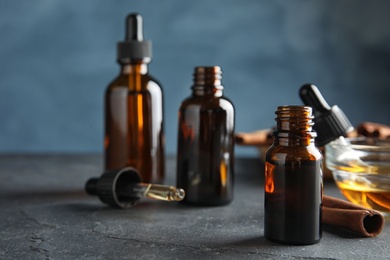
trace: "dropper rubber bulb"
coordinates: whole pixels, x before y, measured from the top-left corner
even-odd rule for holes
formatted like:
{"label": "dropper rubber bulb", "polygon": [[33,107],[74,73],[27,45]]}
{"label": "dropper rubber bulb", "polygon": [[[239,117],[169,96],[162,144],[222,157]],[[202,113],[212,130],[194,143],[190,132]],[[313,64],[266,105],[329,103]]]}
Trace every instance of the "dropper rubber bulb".
{"label": "dropper rubber bulb", "polygon": [[125,40],[128,41],[136,41],[140,42],[143,41],[143,22],[142,17],[140,14],[136,13],[132,13],[127,16],[126,21],[126,29]]}
{"label": "dropper rubber bulb", "polygon": [[315,85],[311,84],[306,84],[301,87],[301,88],[299,93],[301,98],[305,105],[312,107],[314,111],[318,112],[323,113],[327,112],[331,110],[331,108],[324,98],[320,91],[319,90]]}
{"label": "dropper rubber bulb", "polygon": [[315,85],[311,84],[305,84],[300,88],[299,93],[300,97],[305,105],[312,107],[315,118],[314,119],[315,123],[313,127],[317,133],[316,142],[317,146],[322,146],[338,138],[342,139],[347,133],[353,130],[353,127],[349,120],[342,110],[336,105],[330,107],[324,98],[319,90]]}

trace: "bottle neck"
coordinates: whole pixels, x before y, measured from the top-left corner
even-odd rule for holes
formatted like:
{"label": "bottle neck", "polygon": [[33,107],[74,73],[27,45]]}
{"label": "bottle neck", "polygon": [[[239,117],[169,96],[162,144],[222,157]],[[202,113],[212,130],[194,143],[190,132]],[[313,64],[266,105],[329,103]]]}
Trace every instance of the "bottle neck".
{"label": "bottle neck", "polygon": [[221,97],[223,94],[223,87],[221,83],[222,75],[221,77],[222,72],[220,67],[216,66],[210,67],[196,67],[193,76],[194,85],[192,87],[192,91],[193,95],[198,96],[210,96]]}
{"label": "bottle neck", "polygon": [[135,73],[144,75],[148,73],[148,65],[147,63],[139,62],[132,62],[134,63],[121,64],[121,74],[130,74]]}
{"label": "bottle neck", "polygon": [[274,136],[274,143],[285,146],[305,146],[314,145],[314,139],[316,136],[316,132],[312,129],[314,116],[312,115],[312,111],[311,107],[301,106],[280,106],[275,113],[277,115],[276,119],[275,119],[277,123],[276,128],[273,134]]}
{"label": "bottle neck", "polygon": [[194,85],[192,88],[192,94],[195,96],[208,96],[219,97],[223,96],[223,86],[202,86]]}

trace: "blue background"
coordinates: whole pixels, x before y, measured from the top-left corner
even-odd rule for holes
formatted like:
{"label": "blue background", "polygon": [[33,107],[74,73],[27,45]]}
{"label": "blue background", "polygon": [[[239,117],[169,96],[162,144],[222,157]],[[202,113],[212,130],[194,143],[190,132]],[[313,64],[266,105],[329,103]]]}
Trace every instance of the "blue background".
{"label": "blue background", "polygon": [[[318,86],[330,104],[338,104],[348,116],[354,125],[364,121],[371,121],[390,125],[390,14],[390,1],[356,1],[338,0],[316,1],[307,0],[275,1],[247,0],[199,0],[195,1],[169,0],[104,1],[100,0],[64,1],[42,0],[0,1],[0,152],[103,152],[103,96],[106,86],[120,72],[116,60],[116,43],[124,38],[124,19],[129,12],[138,12],[143,15],[145,38],[153,41],[154,58],[150,66],[151,73],[162,83],[165,93],[165,128],[168,154],[176,153],[177,110],[182,100],[191,93],[193,67],[203,65],[220,65],[223,70],[225,93],[236,105],[236,132],[268,128],[274,126],[274,112],[277,105],[302,104],[297,94],[302,83],[313,82]],[[256,153],[255,148],[238,148],[237,155],[252,155]]]}

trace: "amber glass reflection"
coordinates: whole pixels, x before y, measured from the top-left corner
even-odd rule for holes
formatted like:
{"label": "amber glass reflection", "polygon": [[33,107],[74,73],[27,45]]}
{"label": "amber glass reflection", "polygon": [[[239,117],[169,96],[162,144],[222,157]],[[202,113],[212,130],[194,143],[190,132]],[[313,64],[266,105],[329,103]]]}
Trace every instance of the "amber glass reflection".
{"label": "amber glass reflection", "polygon": [[189,204],[216,206],[228,204],[233,198],[234,164],[234,145],[233,141],[234,129],[234,108],[231,102],[227,98],[223,96],[223,88],[220,84],[220,76],[221,72],[219,67],[198,67],[195,71],[195,82],[192,88],[192,95],[183,101],[179,110],[178,139],[177,174],[177,187],[185,189],[186,195],[183,202]]}
{"label": "amber glass reflection", "polygon": [[144,182],[161,183],[164,177],[164,144],[163,121],[163,96],[162,89],[157,81],[152,78],[148,73],[147,64],[141,63],[123,65],[120,74],[109,86],[106,91],[105,98],[105,169],[108,170],[122,168],[127,166],[131,166],[137,169],[141,175]]}
{"label": "amber glass reflection", "polygon": [[313,122],[312,121],[311,108],[302,106],[281,106],[276,112],[277,116],[276,120],[277,126],[273,133],[274,137],[274,142],[266,154],[265,181],[264,222],[264,235],[266,238],[277,242],[291,244],[313,244],[319,242],[321,238],[322,173],[322,156],[319,150],[315,147],[314,140],[316,134],[312,129]]}

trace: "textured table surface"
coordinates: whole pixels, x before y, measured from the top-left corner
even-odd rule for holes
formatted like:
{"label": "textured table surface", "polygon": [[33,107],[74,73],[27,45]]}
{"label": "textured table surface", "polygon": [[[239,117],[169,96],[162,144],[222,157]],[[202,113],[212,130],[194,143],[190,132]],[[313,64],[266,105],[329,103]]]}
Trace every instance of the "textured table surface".
{"label": "textured table surface", "polygon": [[[236,175],[235,198],[231,205],[220,207],[191,207],[173,203],[143,200],[135,207],[127,210],[113,209],[102,204],[97,198],[88,195],[83,191],[86,180],[101,175],[102,162],[101,155],[0,155],[0,233],[0,259],[201,259],[302,259],[390,259],[390,228],[386,226],[382,233],[376,238],[361,238],[346,232],[341,232],[325,226],[321,243],[308,246],[291,246],[278,244],[267,241],[263,235],[263,164],[258,159],[236,159]],[[166,184],[175,184],[175,158],[168,158]],[[333,182],[326,182],[324,188],[325,194],[342,198]]]}

